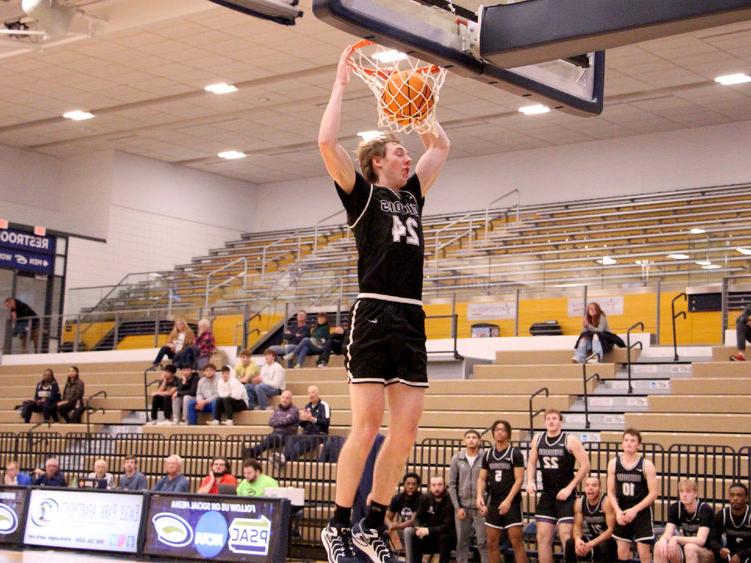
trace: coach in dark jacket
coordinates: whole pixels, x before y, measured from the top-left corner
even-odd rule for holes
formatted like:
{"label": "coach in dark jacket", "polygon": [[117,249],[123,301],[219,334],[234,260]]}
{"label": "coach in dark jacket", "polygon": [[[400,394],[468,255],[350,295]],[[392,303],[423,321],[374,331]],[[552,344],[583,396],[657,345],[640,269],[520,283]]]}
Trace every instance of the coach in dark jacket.
{"label": "coach in dark jacket", "polygon": [[404,530],[405,548],[407,563],[418,563],[422,561],[422,554],[438,552],[440,563],[448,563],[451,559],[451,552],[456,543],[454,524],[454,508],[449,495],[446,490],[445,480],[440,476],[434,476],[430,478],[429,493],[420,505],[415,518],[415,526]]}
{"label": "coach in dark jacket", "polygon": [[79,369],[75,366],[71,366],[68,373],[61,401],[56,404],[57,411],[66,423],[79,423],[84,409],[83,400],[85,389],[84,382],[80,380]]}

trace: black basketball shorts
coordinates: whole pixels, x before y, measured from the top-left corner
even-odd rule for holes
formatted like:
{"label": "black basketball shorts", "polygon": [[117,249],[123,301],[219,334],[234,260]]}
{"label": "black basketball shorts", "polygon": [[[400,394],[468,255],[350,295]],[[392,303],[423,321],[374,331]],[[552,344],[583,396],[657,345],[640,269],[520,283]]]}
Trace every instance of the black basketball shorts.
{"label": "black basketball shorts", "polygon": [[556,499],[554,494],[547,495],[544,490],[536,504],[535,519],[544,522],[548,522],[554,524],[558,522],[563,523],[573,523],[574,519],[574,506],[577,496],[574,491],[566,500],[562,501]]}
{"label": "black basketball shorts", "polygon": [[633,521],[624,526],[616,523],[613,533],[613,538],[620,541],[647,543],[651,543],[654,539],[652,507],[648,507],[640,511],[636,516]]}
{"label": "black basketball shorts", "polygon": [[514,499],[508,512],[502,516],[499,511],[500,501],[496,502],[491,500],[487,505],[488,511],[484,521],[486,526],[498,529],[506,529],[511,527],[523,525],[522,515],[521,496]]}
{"label": "black basketball shorts", "polygon": [[425,324],[425,315],[421,306],[375,299],[364,298],[356,300],[351,310],[350,331],[346,340],[345,365],[350,383],[380,383],[386,385],[401,383],[416,387],[428,387]]}

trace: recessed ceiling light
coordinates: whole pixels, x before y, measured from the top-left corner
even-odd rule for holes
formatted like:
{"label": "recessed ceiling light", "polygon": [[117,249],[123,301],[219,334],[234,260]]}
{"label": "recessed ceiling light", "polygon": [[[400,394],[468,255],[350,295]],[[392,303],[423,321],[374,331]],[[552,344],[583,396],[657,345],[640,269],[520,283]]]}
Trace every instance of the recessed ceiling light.
{"label": "recessed ceiling light", "polygon": [[238,151],[234,150],[229,150],[231,151],[226,151],[218,153],[218,157],[229,160],[233,160],[245,158],[247,155],[243,152]]}
{"label": "recessed ceiling light", "polygon": [[742,73],[737,73],[733,74],[718,76],[714,80],[720,84],[725,86],[742,84],[746,83],[751,82],[751,78],[748,74]]}
{"label": "recessed ceiling light", "polygon": [[702,269],[709,270],[721,269],[721,266],[717,264],[708,264],[703,266],[702,265]]}
{"label": "recessed ceiling light", "polygon": [[597,259],[596,262],[603,265],[612,265],[617,263],[617,260],[609,256],[605,256],[600,259]]}
{"label": "recessed ceiling light", "polygon": [[694,228],[690,229],[690,231],[691,234],[702,234],[706,233],[706,230],[701,228]]}
{"label": "recessed ceiling light", "polygon": [[712,264],[713,263],[709,260],[699,260],[694,263],[701,266],[708,266]]}
{"label": "recessed ceiling light", "polygon": [[683,253],[672,253],[667,255],[667,257],[672,259],[679,260],[686,260],[690,258],[691,257],[687,254]]}
{"label": "recessed ceiling light", "polygon": [[76,121],[88,120],[95,116],[91,113],[86,111],[78,110],[72,110],[74,111],[65,112],[63,115],[64,118]]}
{"label": "recessed ceiling light", "polygon": [[238,91],[237,87],[231,84],[225,83],[218,83],[205,86],[204,90],[211,93],[218,94],[218,95],[232,93]]}
{"label": "recessed ceiling light", "polygon": [[747,256],[751,256],[751,249],[747,248],[738,247],[737,249],[736,247],[736,251],[742,254]]}
{"label": "recessed ceiling light", "polygon": [[535,115],[547,113],[551,111],[549,107],[542,104],[534,104],[536,105],[523,106],[518,109],[518,111],[526,115]]}
{"label": "recessed ceiling light", "polygon": [[387,63],[391,63],[407,59],[407,55],[405,53],[394,50],[386,50],[374,54],[372,57],[380,62]]}
{"label": "recessed ceiling light", "polygon": [[358,136],[362,138],[366,142],[380,137],[384,134],[379,130],[369,130],[367,131],[362,131],[357,133]]}

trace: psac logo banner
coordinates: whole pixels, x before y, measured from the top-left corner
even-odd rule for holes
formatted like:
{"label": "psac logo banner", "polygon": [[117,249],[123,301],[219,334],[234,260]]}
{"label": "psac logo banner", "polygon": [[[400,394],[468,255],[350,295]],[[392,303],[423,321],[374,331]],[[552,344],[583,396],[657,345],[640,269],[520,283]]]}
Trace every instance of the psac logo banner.
{"label": "psac logo banner", "polygon": [[182,547],[190,544],[193,540],[193,530],[186,520],[176,514],[165,512],[156,514],[152,518],[152,522],[156,531],[159,542],[172,547]]}
{"label": "psac logo banner", "polygon": [[0,534],[11,534],[18,528],[18,518],[15,512],[7,505],[0,504]]}
{"label": "psac logo banner", "polygon": [[230,537],[228,546],[233,553],[238,553],[256,555],[267,555],[271,536],[271,523],[269,519],[262,515],[259,519],[239,518],[233,519],[229,527],[229,533]]}

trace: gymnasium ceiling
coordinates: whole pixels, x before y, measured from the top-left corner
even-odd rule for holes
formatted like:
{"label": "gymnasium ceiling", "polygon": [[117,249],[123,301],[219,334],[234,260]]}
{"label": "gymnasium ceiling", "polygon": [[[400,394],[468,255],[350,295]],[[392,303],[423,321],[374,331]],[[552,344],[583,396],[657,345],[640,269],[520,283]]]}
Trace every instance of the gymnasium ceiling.
{"label": "gymnasium ceiling", "polygon": [[[354,38],[316,20],[310,8],[310,0],[300,1],[305,15],[291,28],[245,16],[200,0],[77,0],[72,3],[110,22],[92,37],[18,53],[19,42],[9,39],[0,40],[0,143],[61,157],[109,148],[257,183],[315,177],[324,174],[315,143],[320,116],[327,100],[339,53]],[[725,88],[712,82],[716,75],[751,71],[751,25],[750,21],[607,51],[606,110],[597,118],[578,118],[559,112],[527,117],[517,112],[524,100],[495,88],[450,73],[441,95],[439,117],[453,141],[451,159],[751,120],[751,84]],[[375,128],[375,102],[366,87],[354,78],[345,99],[342,132],[346,145],[354,147],[356,132]],[[221,97],[203,92],[204,85],[219,82],[235,83],[241,90]],[[0,18],[5,22],[21,15],[20,0],[0,0]],[[74,109],[91,110],[97,118],[80,122],[63,119],[61,113]],[[248,158],[225,162],[215,154],[230,149],[246,151]]]}

